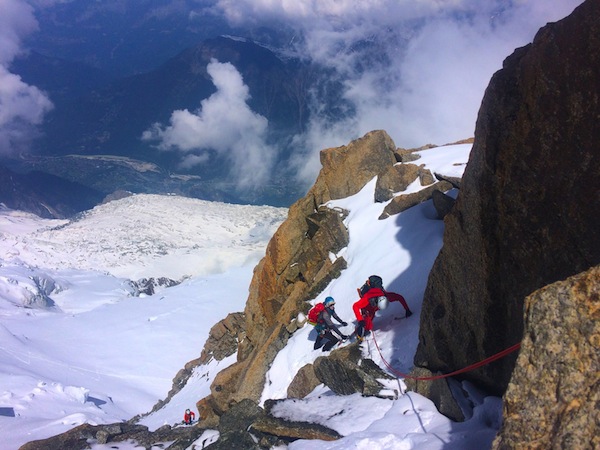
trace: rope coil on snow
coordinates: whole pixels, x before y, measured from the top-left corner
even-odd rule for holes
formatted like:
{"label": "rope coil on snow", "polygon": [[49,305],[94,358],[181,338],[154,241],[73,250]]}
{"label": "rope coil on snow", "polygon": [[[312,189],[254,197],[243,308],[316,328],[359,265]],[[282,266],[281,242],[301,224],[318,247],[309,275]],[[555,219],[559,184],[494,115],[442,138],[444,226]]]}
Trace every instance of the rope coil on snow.
{"label": "rope coil on snow", "polygon": [[446,374],[424,377],[416,377],[400,372],[395,369],[386,361],[376,340],[374,330],[373,331],[373,340],[376,346],[380,356],[384,364],[391,372],[400,377],[423,381],[440,379],[453,376],[476,369],[504,357],[520,348],[521,344],[519,343],[512,345],[512,346],[485,359],[461,369]]}

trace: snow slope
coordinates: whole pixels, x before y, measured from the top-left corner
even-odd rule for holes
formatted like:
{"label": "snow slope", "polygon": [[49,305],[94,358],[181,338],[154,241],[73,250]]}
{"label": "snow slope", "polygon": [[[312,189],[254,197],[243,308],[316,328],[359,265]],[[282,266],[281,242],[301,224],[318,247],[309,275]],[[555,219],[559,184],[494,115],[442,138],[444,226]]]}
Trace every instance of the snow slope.
{"label": "snow slope", "polygon": [[[0,406],[0,449],[15,449],[27,441],[57,434],[83,422],[98,424],[123,420],[147,411],[170,390],[173,377],[186,362],[199,356],[211,326],[231,312],[243,310],[253,268],[263,255],[266,244],[287,213],[287,209],[220,204],[173,196],[137,195],[96,207],[75,221],[41,219],[33,215],[4,208],[0,211]],[[165,289],[150,297],[134,297],[129,279],[152,276],[187,277],[180,285]],[[46,296],[52,302],[40,307],[39,298]]]}
{"label": "snow slope", "polygon": [[137,278],[162,276],[178,279],[184,276],[224,272],[228,268],[247,264],[262,256],[265,244],[286,215],[288,210],[267,206],[235,205],[181,197],[144,194],[132,196],[100,205],[72,220],[60,220],[32,221],[28,213],[8,212],[0,217],[1,249],[9,259],[18,258],[30,264],[53,269],[74,267],[85,270],[105,271],[119,277]]}
{"label": "snow slope", "polygon": [[[3,259],[0,272],[0,449],[15,449],[25,442],[56,434],[81,423],[111,423],[148,411],[171,388],[171,379],[186,362],[199,356],[211,326],[230,312],[243,310],[254,265],[264,253],[265,245],[287,212],[274,208],[214,204],[176,197],[136,196],[96,208],[77,222],[46,221],[6,209],[0,212],[0,251]],[[348,261],[348,268],[313,301],[322,301],[327,294],[335,297],[338,315],[352,323],[351,305],[356,299],[356,289],[373,272],[382,276],[387,289],[404,294],[415,315],[405,320],[401,306],[394,303],[376,319],[375,339],[362,344],[363,353],[382,365],[384,360],[401,373],[410,370],[418,339],[419,314],[428,273],[442,243],[443,222],[436,219],[431,201],[380,222],[377,218],[386,204],[373,204],[374,180],[352,198],[331,202],[330,207],[341,206],[351,211],[346,219],[351,243],[339,253]],[[278,416],[326,424],[345,437],[335,442],[297,441],[289,449],[488,449],[501,421],[500,399],[482,396],[466,383],[474,408],[465,410],[471,419],[457,425],[438,413],[431,401],[411,391],[393,400],[335,395],[322,385],[304,400],[286,400],[274,410]],[[274,361],[266,379],[262,399],[283,398],[295,371],[324,353],[313,350],[314,331],[307,327],[298,330]],[[214,374],[234,361],[236,356],[196,369],[185,387],[163,408],[139,421],[152,429],[181,422],[184,408],[193,408],[197,400],[207,395]],[[459,177],[468,159],[471,145],[456,145],[422,151],[420,162],[432,171]],[[182,283],[147,297],[134,297],[126,278],[163,275],[179,278],[189,275]],[[128,443],[93,446],[94,450],[135,448]],[[389,383],[388,392],[404,392],[406,387],[401,379]],[[196,444],[214,442],[219,433],[209,430]],[[421,188],[418,182],[408,188],[409,193]],[[29,297],[30,305],[46,305],[24,309]]]}

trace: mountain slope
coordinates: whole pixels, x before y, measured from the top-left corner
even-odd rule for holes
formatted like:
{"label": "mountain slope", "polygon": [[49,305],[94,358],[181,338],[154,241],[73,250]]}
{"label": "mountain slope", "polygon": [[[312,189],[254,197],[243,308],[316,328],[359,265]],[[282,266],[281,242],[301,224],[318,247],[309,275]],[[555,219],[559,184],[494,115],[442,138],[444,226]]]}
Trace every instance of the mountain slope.
{"label": "mountain slope", "polygon": [[[0,372],[6,390],[1,398],[0,437],[17,445],[68,430],[81,423],[110,423],[146,412],[169,391],[171,379],[185,362],[197,358],[211,326],[230,312],[243,309],[256,259],[241,268],[214,275],[197,274],[177,287],[167,288],[148,298],[131,297],[130,287],[121,280],[94,271],[33,269],[38,279],[53,279],[60,288],[48,293],[56,305],[50,309],[22,309],[15,300],[10,307],[6,302],[9,279],[26,281],[15,275],[28,269],[17,260],[27,261],[29,254],[42,267],[72,255],[72,266],[88,264],[78,247],[85,241],[90,259],[109,261],[119,271],[125,271],[128,261],[140,261],[157,271],[164,262],[157,245],[154,259],[140,253],[135,257],[120,250],[132,242],[151,242],[163,238],[165,250],[187,242],[189,251],[188,267],[213,266],[205,260],[221,261],[229,258],[229,250],[219,247],[220,232],[232,246],[247,254],[249,228],[246,224],[258,210],[246,209],[229,213],[226,205],[207,204],[195,215],[181,205],[204,203],[176,197],[135,196],[96,209],[86,218],[61,228],[67,221],[55,221],[32,224],[29,218],[17,213],[4,214],[3,245],[23,252],[6,263],[2,277],[2,312],[6,346],[0,356],[8,372]],[[342,252],[349,261],[348,269],[314,300],[331,292],[338,300],[338,313],[350,322],[355,289],[372,272],[382,273],[388,288],[403,293],[416,315],[405,321],[393,320],[400,313],[391,307],[378,321],[377,337],[385,358],[400,370],[409,368],[418,330],[419,301],[431,262],[440,247],[442,226],[429,202],[381,222],[377,218],[386,204],[374,203],[372,182],[361,193],[339,204],[350,210],[351,245]],[[341,418],[338,430],[347,437],[338,444],[346,446],[363,441],[379,446],[384,442],[419,442],[422,449],[435,449],[427,443],[439,436],[459,442],[490,443],[497,426],[488,426],[479,417],[456,429],[424,398],[412,393],[395,401],[354,397],[333,397],[321,388],[308,401],[307,410],[314,411],[324,395],[330,412]],[[235,361],[235,356],[195,368],[183,389],[164,406],[139,422],[155,429],[165,424],[178,425],[185,408],[193,408],[196,401],[210,393],[210,385],[217,372]],[[310,328],[300,329],[273,366],[263,396],[280,398],[292,373],[288,368],[322,355],[313,351]],[[468,156],[469,145],[452,153],[449,146],[422,152],[421,161],[433,170],[459,175]],[[210,231],[215,245],[205,252],[195,252],[192,231],[205,212],[204,231]],[[282,414],[334,425],[327,416],[302,413],[299,403],[284,408]],[[211,226],[220,220],[207,220],[226,208],[220,223],[231,222],[218,233]],[[487,417],[498,417],[499,408],[488,403],[480,413]],[[415,407],[408,420],[398,421],[397,417],[412,401]],[[208,430],[197,442],[214,440],[219,434]],[[381,426],[394,431],[394,435],[380,433]],[[359,409],[378,413],[357,416]],[[257,233],[265,246],[268,234]],[[131,246],[131,250],[143,253],[143,246]],[[101,246],[93,236],[106,237]],[[231,242],[230,231],[241,236]],[[124,200],[138,203],[138,207],[128,206]],[[288,362],[283,373],[279,360]],[[130,219],[118,217],[130,210]],[[161,234],[166,229],[173,229],[173,235]],[[296,445],[322,445],[313,441]],[[420,420],[427,428],[414,427]],[[419,182],[409,189],[419,190]]]}
{"label": "mountain slope", "polygon": [[46,218],[63,218],[71,216],[80,211],[91,208],[102,200],[104,194],[91,187],[72,181],[67,180],[51,174],[38,171],[34,171],[24,174],[15,172],[0,165],[0,201],[9,208],[30,212]]}
{"label": "mountain slope", "polygon": [[[14,215],[6,212],[3,218],[1,243],[10,245],[10,254],[28,263],[54,270],[73,268],[106,272],[118,277],[138,278],[145,277],[169,277],[174,279],[220,272],[261,257],[265,242],[285,216],[286,210],[280,208],[225,204],[180,197],[142,194],[128,197],[98,206],[70,220],[55,221],[23,235],[19,230],[13,232]],[[219,259],[209,257],[211,252],[218,252]],[[206,262],[201,261],[206,254]]]}

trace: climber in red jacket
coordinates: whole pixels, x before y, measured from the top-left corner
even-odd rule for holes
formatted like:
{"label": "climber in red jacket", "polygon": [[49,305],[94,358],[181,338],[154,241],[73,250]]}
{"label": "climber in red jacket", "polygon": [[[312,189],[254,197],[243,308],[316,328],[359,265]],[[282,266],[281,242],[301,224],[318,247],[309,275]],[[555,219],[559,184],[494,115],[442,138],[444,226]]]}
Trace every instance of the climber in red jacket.
{"label": "climber in red jacket", "polygon": [[373,329],[373,319],[377,311],[386,308],[390,301],[400,301],[406,312],[406,317],[410,317],[412,314],[403,296],[397,293],[392,292],[388,292],[384,290],[381,277],[373,274],[358,291],[361,298],[353,304],[353,310],[358,321],[355,333],[360,340]]}
{"label": "climber in red jacket", "polygon": [[186,409],[185,413],[184,414],[184,423],[190,425],[194,421],[195,417],[195,413],[189,409]]}

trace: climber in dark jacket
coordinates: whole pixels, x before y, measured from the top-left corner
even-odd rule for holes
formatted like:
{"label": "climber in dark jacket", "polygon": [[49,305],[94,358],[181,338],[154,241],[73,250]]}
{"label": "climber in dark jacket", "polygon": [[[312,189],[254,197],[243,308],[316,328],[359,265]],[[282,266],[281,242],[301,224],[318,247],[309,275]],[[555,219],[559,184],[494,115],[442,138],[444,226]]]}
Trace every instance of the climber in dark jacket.
{"label": "climber in dark jacket", "polygon": [[[327,297],[323,303],[325,307],[318,317],[317,323],[315,326],[318,336],[314,345],[314,349],[316,350],[322,347],[322,351],[329,351],[338,343],[340,339],[344,340],[349,337],[343,334],[333,322],[332,317],[338,321],[341,326],[347,326],[347,322],[344,321],[335,313],[334,308],[335,302],[332,297]],[[334,335],[334,331],[339,337],[339,338]]]}

